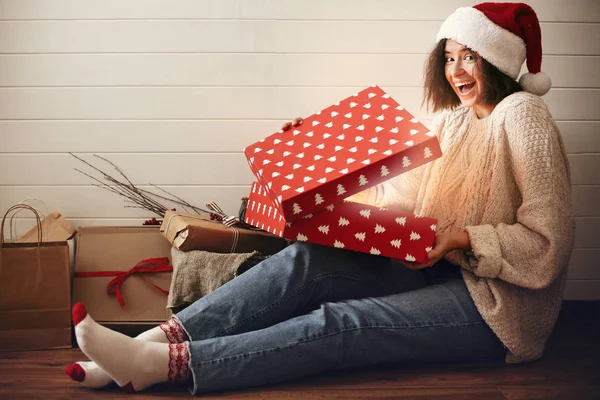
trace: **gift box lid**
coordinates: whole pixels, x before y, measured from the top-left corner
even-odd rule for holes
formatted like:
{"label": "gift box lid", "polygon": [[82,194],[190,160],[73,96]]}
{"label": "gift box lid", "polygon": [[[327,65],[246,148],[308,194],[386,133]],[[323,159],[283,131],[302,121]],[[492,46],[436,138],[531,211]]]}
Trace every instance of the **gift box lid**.
{"label": "gift box lid", "polygon": [[245,148],[244,152],[252,171],[261,185],[265,187],[274,204],[288,221],[299,218],[442,156],[439,142],[433,133],[379,87],[371,86],[306,118],[300,126],[284,131],[279,131]]}

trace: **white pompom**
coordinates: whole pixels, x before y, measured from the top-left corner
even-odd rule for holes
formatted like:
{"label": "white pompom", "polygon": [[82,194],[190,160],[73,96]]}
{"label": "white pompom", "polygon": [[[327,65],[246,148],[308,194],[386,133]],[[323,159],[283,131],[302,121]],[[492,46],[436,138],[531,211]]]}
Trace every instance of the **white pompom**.
{"label": "white pompom", "polygon": [[542,96],[548,92],[552,86],[552,82],[550,78],[545,72],[534,73],[525,73],[520,77],[519,82],[523,89],[528,92],[540,96]]}

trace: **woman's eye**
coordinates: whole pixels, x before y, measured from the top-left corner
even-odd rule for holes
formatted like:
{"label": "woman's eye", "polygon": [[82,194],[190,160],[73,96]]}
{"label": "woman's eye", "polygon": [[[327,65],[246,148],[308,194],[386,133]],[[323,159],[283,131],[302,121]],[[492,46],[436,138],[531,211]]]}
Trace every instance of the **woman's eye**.
{"label": "woman's eye", "polygon": [[445,59],[446,63],[453,61],[454,60],[450,57],[446,57]]}
{"label": "woman's eye", "polygon": [[470,55],[466,55],[464,58],[465,61],[475,61],[475,57],[474,56],[469,54]]}

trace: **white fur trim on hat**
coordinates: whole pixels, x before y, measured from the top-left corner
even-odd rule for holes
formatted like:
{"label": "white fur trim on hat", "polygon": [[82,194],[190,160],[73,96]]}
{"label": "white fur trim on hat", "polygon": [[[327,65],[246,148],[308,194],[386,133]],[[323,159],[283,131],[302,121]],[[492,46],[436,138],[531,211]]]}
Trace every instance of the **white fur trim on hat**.
{"label": "white fur trim on hat", "polygon": [[550,89],[552,85],[551,79],[547,74],[543,72],[537,73],[526,73],[521,76],[519,80],[519,83],[525,91],[540,96],[542,96],[547,93]]}
{"label": "white fur trim on hat", "polygon": [[436,41],[443,39],[451,39],[475,51],[505,74],[516,80],[526,56],[526,48],[525,43],[520,37],[492,22],[480,11],[471,7],[460,7],[444,21],[437,35]]}

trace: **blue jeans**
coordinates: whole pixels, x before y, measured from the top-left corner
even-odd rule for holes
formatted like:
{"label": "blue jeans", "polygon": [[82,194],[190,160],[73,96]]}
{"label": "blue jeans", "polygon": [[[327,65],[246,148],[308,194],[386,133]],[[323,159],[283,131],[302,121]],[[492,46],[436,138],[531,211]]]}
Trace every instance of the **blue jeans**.
{"label": "blue jeans", "polygon": [[504,346],[483,320],[473,303],[457,267],[444,262],[422,271],[413,271],[388,258],[298,242],[267,259],[193,304],[176,315],[190,339],[190,364],[193,377],[192,393],[242,388],[284,381],[333,370],[386,363],[457,362],[483,358],[500,359],[504,356]]}

